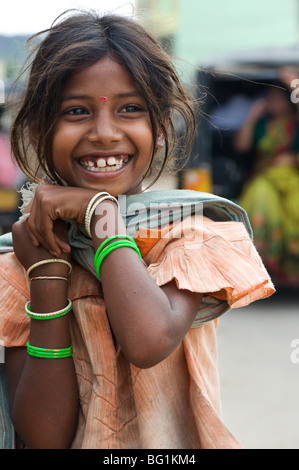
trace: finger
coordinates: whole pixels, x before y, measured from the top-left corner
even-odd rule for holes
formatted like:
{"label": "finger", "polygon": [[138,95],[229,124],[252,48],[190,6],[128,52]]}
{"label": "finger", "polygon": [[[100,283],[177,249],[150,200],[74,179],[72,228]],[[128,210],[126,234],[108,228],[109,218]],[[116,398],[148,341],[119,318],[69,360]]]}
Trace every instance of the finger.
{"label": "finger", "polygon": [[26,208],[26,212],[29,216],[26,221],[26,228],[33,245],[37,247],[41,246],[51,253],[54,256],[58,256],[62,253],[56,241],[53,231],[53,221],[44,211],[39,198],[34,197],[30,202]]}
{"label": "finger", "polygon": [[34,218],[31,214],[27,222],[30,236],[32,240],[37,240],[38,244],[37,246],[41,245],[52,255],[56,257],[61,254],[61,250],[59,246],[56,241],[56,238],[53,231],[53,222],[48,216],[46,219],[40,220],[36,224]]}
{"label": "finger", "polygon": [[56,236],[53,231],[53,224],[50,218],[49,221],[49,225],[45,227],[42,227],[41,231],[42,235],[42,239],[41,243],[53,256],[57,257],[61,255],[61,248],[59,243],[59,239]]}
{"label": "finger", "polygon": [[34,234],[33,233],[29,225],[28,220],[30,219],[26,219],[24,223],[26,230],[31,241],[33,245],[37,247],[41,245],[40,244],[38,240]]}
{"label": "finger", "polygon": [[70,253],[71,249],[70,245],[62,240],[56,235],[55,237],[55,241],[56,243],[59,247],[64,253]]}
{"label": "finger", "polygon": [[38,240],[32,233],[28,231],[30,237],[33,244],[33,245],[37,247],[41,245],[40,244]]}
{"label": "finger", "polygon": [[68,242],[67,224],[61,219],[56,219],[53,223],[53,229],[55,237],[55,240],[57,244],[61,249],[64,253],[70,253],[71,249],[71,248]]}

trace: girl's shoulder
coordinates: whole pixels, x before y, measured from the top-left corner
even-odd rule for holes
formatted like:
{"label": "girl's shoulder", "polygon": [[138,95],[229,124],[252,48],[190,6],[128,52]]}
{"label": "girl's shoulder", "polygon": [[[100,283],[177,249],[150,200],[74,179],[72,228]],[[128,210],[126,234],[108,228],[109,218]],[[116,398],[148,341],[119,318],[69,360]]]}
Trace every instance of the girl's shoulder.
{"label": "girl's shoulder", "polygon": [[139,227],[137,232],[135,233],[134,238],[144,259],[153,250],[157,251],[159,246],[159,253],[181,247],[198,249],[203,244],[207,243],[213,239],[217,239],[218,243],[222,241],[229,243],[243,241],[251,246],[252,243],[250,235],[242,222],[234,221],[214,221],[202,215],[194,215],[166,225],[161,228],[149,228]]}
{"label": "girl's shoulder", "polygon": [[274,293],[275,289],[258,253],[243,223],[231,220],[231,221],[218,222],[202,216],[191,216],[191,217],[159,230],[140,230],[136,242],[143,252],[150,276],[160,287],[174,279],[179,289],[183,289],[204,294],[204,300],[197,318],[195,324],[200,324],[218,316],[229,309],[245,306],[256,300],[268,297]]}
{"label": "girl's shoulder", "polygon": [[216,222],[226,222],[231,221],[242,222],[250,237],[252,238],[252,231],[249,219],[247,214],[243,208],[237,204],[227,199],[217,195],[192,190],[176,189],[171,190],[166,190],[152,191],[125,197],[121,197],[121,211],[126,223],[129,233],[132,227],[135,230],[143,225],[152,229],[179,221],[186,220],[193,215],[198,215],[206,217]]}

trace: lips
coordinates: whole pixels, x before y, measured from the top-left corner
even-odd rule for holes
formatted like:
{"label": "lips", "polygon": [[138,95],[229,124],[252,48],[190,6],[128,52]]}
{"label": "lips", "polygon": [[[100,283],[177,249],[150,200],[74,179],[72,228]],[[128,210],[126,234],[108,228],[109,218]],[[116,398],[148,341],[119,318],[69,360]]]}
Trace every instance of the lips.
{"label": "lips", "polygon": [[111,172],[119,170],[125,166],[130,160],[131,156],[127,154],[121,154],[119,155],[95,156],[85,156],[79,159],[79,164],[87,170],[93,172]]}

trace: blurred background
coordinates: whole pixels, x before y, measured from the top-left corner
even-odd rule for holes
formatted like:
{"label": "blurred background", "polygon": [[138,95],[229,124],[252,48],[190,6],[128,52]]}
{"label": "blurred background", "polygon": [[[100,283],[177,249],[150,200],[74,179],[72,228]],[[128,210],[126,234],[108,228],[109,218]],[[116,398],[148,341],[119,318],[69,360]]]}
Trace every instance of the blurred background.
{"label": "blurred background", "polygon": [[[184,188],[213,193],[236,202],[247,210],[253,229],[255,243],[278,291],[271,298],[225,315],[219,321],[219,363],[224,421],[246,448],[299,448],[298,426],[299,422],[299,353],[297,362],[296,348],[299,343],[299,255],[299,127],[298,119],[299,83],[299,0],[225,0],[137,0],[129,2],[113,0],[83,1],[76,3],[65,0],[43,3],[33,0],[18,2],[12,0],[2,6],[0,21],[0,232],[6,233],[18,216],[18,190],[25,180],[11,160],[8,136],[11,121],[10,102],[16,97],[9,92],[27,54],[26,40],[31,34],[49,27],[54,19],[66,9],[80,7],[132,16],[157,35],[162,45],[172,56],[179,74],[200,104],[197,116],[197,132],[191,156],[183,169],[175,175],[165,175],[156,187]],[[21,93],[20,89],[15,89],[14,93]]]}

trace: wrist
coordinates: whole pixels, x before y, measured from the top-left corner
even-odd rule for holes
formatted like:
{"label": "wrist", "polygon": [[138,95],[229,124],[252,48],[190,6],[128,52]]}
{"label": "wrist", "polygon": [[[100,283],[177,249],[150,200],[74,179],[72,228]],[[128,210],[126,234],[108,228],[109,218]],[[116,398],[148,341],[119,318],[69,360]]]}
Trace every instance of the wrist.
{"label": "wrist", "polygon": [[127,235],[122,234],[116,235],[108,238],[100,245],[96,251],[94,259],[95,266],[97,274],[101,281],[101,277],[100,270],[102,263],[108,254],[113,251],[117,249],[126,247],[132,249],[136,251],[140,258],[142,258],[140,251],[136,243],[133,238]]}
{"label": "wrist", "polygon": [[126,227],[124,222],[121,216],[118,206],[114,201],[106,200],[99,204],[94,213],[91,220],[91,225],[90,225],[93,244],[96,249],[107,239],[116,235],[126,235]]}
{"label": "wrist", "polygon": [[28,277],[30,281],[30,286],[31,300],[33,304],[33,308],[37,307],[37,309],[44,308],[51,310],[63,307],[67,298],[68,282],[68,277],[72,268],[70,263],[64,260],[58,259],[44,259],[30,266],[27,272]]}
{"label": "wrist", "polygon": [[[108,202],[112,202],[117,205],[117,208],[119,205],[117,199],[113,196],[106,192],[100,192],[95,195],[92,198],[89,202],[86,209],[85,216],[85,228],[89,236],[92,237],[91,230],[91,221],[93,216],[95,212],[101,212],[101,209],[98,210],[98,208],[101,204],[102,203]],[[106,206],[102,206],[100,207],[104,207]]]}
{"label": "wrist", "polygon": [[[49,348],[58,348],[69,347],[72,341],[70,331],[69,315],[72,313],[70,312],[57,318],[42,319],[31,318],[30,335],[30,343],[34,345]],[[50,305],[49,309],[43,308],[39,309],[38,305],[34,305],[31,301],[31,310],[35,312],[45,314],[63,309],[67,306],[67,298],[61,305]]]}
{"label": "wrist", "polygon": [[67,282],[63,281],[40,281],[31,281],[30,292],[31,304],[34,311],[43,311],[48,312],[61,309],[65,307],[67,302],[68,287]]}

